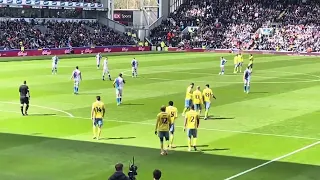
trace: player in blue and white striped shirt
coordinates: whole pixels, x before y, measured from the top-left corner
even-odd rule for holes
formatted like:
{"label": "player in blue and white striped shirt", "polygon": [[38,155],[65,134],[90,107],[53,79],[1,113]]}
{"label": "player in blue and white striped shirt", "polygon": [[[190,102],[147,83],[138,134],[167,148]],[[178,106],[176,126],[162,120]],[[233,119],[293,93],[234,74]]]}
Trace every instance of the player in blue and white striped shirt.
{"label": "player in blue and white striped shirt", "polygon": [[132,70],[132,77],[137,77],[138,73],[137,75],[138,64],[139,65],[138,61],[134,58],[133,59],[131,62]]}
{"label": "player in blue and white striped shirt", "polygon": [[57,74],[57,70],[58,62],[59,60],[57,56],[56,55],[52,57],[52,74]]}
{"label": "player in blue and white striped shirt", "polygon": [[94,57],[96,57],[97,69],[101,68],[100,67],[100,62],[102,58],[102,56],[100,52]]}
{"label": "player in blue and white striped shirt", "polygon": [[244,79],[244,91],[245,93],[249,93],[250,89],[250,83],[251,75],[251,71],[248,66],[244,72],[243,81]]}
{"label": "player in blue and white striped shirt", "polygon": [[115,87],[116,91],[116,99],[118,107],[122,102],[123,88],[123,87],[125,83],[125,82],[122,76],[122,73],[120,73],[118,77],[114,80],[113,85]]}
{"label": "player in blue and white striped shirt", "polygon": [[71,79],[74,80],[74,94],[78,94],[79,92],[79,85],[81,80],[82,82],[82,76],[81,71],[80,71],[78,66],[76,66],[75,70],[72,72]]}
{"label": "player in blue and white striped shirt", "polygon": [[227,64],[227,60],[223,57],[221,57],[220,66],[221,70],[219,74],[220,75],[224,75],[225,67],[226,62]]}

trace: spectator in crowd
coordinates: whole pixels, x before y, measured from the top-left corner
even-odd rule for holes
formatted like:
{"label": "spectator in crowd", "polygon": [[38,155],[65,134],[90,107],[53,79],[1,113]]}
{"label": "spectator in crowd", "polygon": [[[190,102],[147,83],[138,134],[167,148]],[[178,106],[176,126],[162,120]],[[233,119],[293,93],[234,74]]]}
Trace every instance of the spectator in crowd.
{"label": "spectator in crowd", "polygon": [[160,170],[156,169],[153,171],[153,176],[154,180],[160,180],[161,176],[161,174],[162,174]]}
{"label": "spectator in crowd", "polygon": [[[190,0],[180,6],[178,10],[173,13],[158,27],[151,32],[151,42],[155,45],[164,40],[168,46],[190,47],[223,48],[255,49],[264,50],[272,50],[277,49],[281,50],[314,51],[319,51],[319,33],[320,19],[318,18],[320,14],[320,2],[316,0],[303,1],[257,0],[229,0],[225,1],[211,0],[198,1],[194,0]],[[271,33],[267,35],[260,32],[260,28],[272,29]],[[191,32],[184,29],[189,26],[197,27],[199,28]],[[174,32],[174,38],[165,36]]]}
{"label": "spectator in crowd", "polygon": [[103,25],[101,25],[95,22],[85,21],[65,21],[61,22],[53,21],[39,21],[33,20],[29,22],[22,19],[21,20],[7,21],[0,21],[0,31],[2,32],[0,35],[0,49],[20,49],[21,45],[23,45],[25,49],[54,48],[71,47],[88,47],[112,45],[131,45],[135,44],[132,37],[130,37],[125,34],[121,34]]}
{"label": "spectator in crowd", "polygon": [[123,172],[123,164],[121,163],[119,163],[115,165],[115,168],[116,172],[111,176],[110,176],[108,180],[129,180],[129,179]]}

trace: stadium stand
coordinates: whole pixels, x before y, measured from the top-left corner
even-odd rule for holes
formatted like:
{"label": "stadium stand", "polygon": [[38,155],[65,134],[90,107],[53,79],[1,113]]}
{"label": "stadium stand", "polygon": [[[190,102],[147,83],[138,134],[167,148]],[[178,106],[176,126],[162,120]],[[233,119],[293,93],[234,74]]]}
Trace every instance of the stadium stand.
{"label": "stadium stand", "polygon": [[[175,12],[170,15],[162,24],[151,32],[151,39],[153,44],[156,45],[163,41],[169,46],[199,47],[214,48],[230,48],[253,49],[265,50],[314,51],[319,51],[319,44],[320,38],[319,34],[320,20],[313,17],[319,17],[320,13],[320,2],[315,0],[309,1],[305,3],[294,1],[266,0],[242,0],[238,1],[232,0],[225,1],[211,0],[198,1],[190,0],[185,3]],[[262,28],[270,31],[267,35],[258,31]],[[190,31],[185,29],[189,26],[200,27]]]}
{"label": "stadium stand", "polygon": [[[0,21],[0,40],[1,38],[0,47],[2,49],[20,49],[20,44],[22,43],[26,49],[50,48],[73,47],[95,46],[114,45],[131,45],[135,44],[132,38],[124,34],[120,34],[105,26],[99,24],[86,21],[74,22],[66,22],[44,21],[38,22],[34,21],[28,22],[22,19],[21,20],[7,21]],[[37,25],[41,23],[41,26]],[[42,27],[42,30],[39,28]]]}

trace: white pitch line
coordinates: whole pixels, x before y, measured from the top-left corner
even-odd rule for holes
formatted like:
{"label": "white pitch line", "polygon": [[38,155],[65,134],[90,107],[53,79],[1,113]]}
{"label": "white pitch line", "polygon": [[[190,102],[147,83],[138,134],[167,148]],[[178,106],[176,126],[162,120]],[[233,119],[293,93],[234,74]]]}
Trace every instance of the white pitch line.
{"label": "white pitch line", "polygon": [[[264,133],[252,132],[246,131],[228,130],[224,129],[206,128],[201,128],[201,127],[198,129],[203,130],[211,131],[226,132],[233,133],[246,134],[255,135],[266,136],[281,137],[286,138],[301,139],[312,140],[316,140],[320,141],[320,138],[307,137],[303,136],[295,136],[278,134]],[[152,123],[147,123],[152,120],[148,120],[141,122],[127,121],[115,120],[109,119],[105,121],[108,122],[114,122],[131,124],[135,124],[144,125],[153,126],[156,124]],[[81,117],[76,116],[70,117],[72,116],[51,115],[57,117],[70,118],[83,119],[87,120],[91,120],[91,118]],[[20,114],[20,113],[16,111],[12,111],[0,110],[2,112],[7,112]],[[183,126],[177,126],[175,127],[183,128]]]}
{"label": "white pitch line", "polygon": [[318,141],[316,142],[301,148],[289,153],[274,159],[266,162],[264,163],[247,170],[230,177],[223,180],[231,180],[248,173],[253,171],[257,169],[272,163],[276,161],[278,161],[285,158],[300,152],[315,146],[319,144],[320,144],[320,141]]}
{"label": "white pitch line", "polygon": [[[66,114],[70,117],[74,117],[75,116],[70,113],[59,109],[43,106],[37,105],[32,104],[32,106],[37,107],[44,109],[47,109],[52,110],[58,112],[60,112]],[[7,104],[20,105],[20,103],[11,102],[1,101],[0,100],[0,105],[1,103],[3,104]]]}
{"label": "white pitch line", "polygon": [[[226,132],[244,134],[258,135],[265,136],[283,137],[286,138],[302,139],[313,140],[320,140],[319,138],[306,137],[300,136],[294,136],[277,134],[265,133],[251,132],[245,131],[227,130],[223,129],[207,128],[201,128],[201,127],[198,129],[202,130],[213,131]],[[151,120],[149,120],[142,122],[127,121],[115,120],[111,120],[107,119],[106,122],[113,122],[124,123],[133,124],[146,125],[153,126],[156,124],[147,122]],[[76,116],[72,117],[68,116],[52,115],[58,117],[73,118],[90,120],[92,119],[90,118]],[[177,126],[175,127],[182,128],[183,128],[183,126]]]}
{"label": "white pitch line", "polygon": [[[227,130],[223,129],[207,128],[199,128],[199,129],[211,131],[227,132],[243,134],[259,135],[264,136],[284,137],[285,138],[303,139],[314,140],[320,140],[320,138],[307,137],[303,136],[295,136],[278,134],[266,133],[251,132],[247,131]],[[72,118],[83,119],[90,119],[92,118],[80,117],[76,117],[70,113],[69,113],[65,111],[49,107],[42,106],[36,105],[32,105],[32,106],[41,108],[46,109],[53,110],[59,112],[61,112],[68,115],[69,116],[53,115],[51,116],[60,117]],[[124,123],[132,124],[149,125],[154,126],[154,123],[146,123],[151,120],[141,122],[127,121],[115,120],[111,120],[109,119],[105,121]],[[9,104],[20,105],[20,103],[1,101],[0,100],[0,105],[1,103],[5,104]],[[9,112],[13,113],[15,111],[12,111],[0,110],[2,112]],[[178,127],[183,128],[183,126],[175,126]],[[20,114],[19,112],[15,112],[15,113],[19,113]]]}

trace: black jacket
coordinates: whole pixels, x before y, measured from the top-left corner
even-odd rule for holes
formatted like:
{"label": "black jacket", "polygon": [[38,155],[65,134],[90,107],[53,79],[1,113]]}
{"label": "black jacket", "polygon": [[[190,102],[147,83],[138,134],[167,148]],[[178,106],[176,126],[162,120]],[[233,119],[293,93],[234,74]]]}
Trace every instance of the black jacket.
{"label": "black jacket", "polygon": [[122,172],[116,172],[111,176],[110,177],[108,180],[129,180],[129,178]]}

